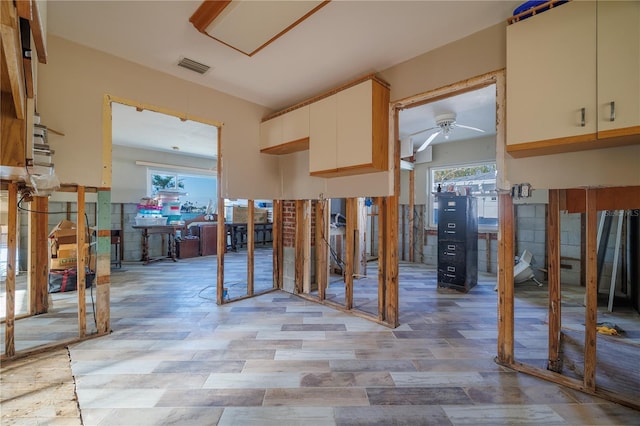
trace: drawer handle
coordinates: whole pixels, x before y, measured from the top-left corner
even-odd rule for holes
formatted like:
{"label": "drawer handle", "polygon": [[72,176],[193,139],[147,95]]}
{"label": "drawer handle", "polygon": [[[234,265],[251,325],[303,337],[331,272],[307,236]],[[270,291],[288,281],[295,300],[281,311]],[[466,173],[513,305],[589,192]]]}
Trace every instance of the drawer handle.
{"label": "drawer handle", "polygon": [[444,252],[445,255],[451,256],[455,256],[456,254],[454,253]]}
{"label": "drawer handle", "polygon": [[448,272],[455,272],[456,268],[452,266],[448,266],[447,269]]}
{"label": "drawer handle", "polygon": [[445,233],[449,234],[453,234],[457,233],[455,231],[447,230],[446,229]]}
{"label": "drawer handle", "polygon": [[449,223],[447,224],[448,228],[455,228],[456,226],[456,224],[454,223]]}
{"label": "drawer handle", "polygon": [[611,122],[615,121],[615,101],[611,101],[610,104],[610,120]]}
{"label": "drawer handle", "polygon": [[447,248],[447,250],[454,251],[455,251],[456,247],[455,245],[448,245]]}
{"label": "drawer handle", "polygon": [[451,278],[456,278],[456,275],[448,274],[444,274],[444,276]]}
{"label": "drawer handle", "polygon": [[584,107],[582,108],[581,109],[581,122],[580,126],[583,127],[585,127],[586,123],[586,108]]}

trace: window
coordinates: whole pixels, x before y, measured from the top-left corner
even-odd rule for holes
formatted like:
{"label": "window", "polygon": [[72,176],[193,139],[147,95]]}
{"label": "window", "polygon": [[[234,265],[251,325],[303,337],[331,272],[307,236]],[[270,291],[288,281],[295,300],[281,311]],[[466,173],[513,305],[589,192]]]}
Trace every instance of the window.
{"label": "window", "polygon": [[431,209],[430,226],[437,227],[437,201],[434,195],[440,186],[442,192],[448,192],[467,193],[477,198],[478,227],[490,230],[497,229],[498,213],[498,206],[496,186],[496,164],[493,162],[467,165],[455,165],[443,167],[432,168],[430,174],[431,189],[430,200]]}
{"label": "window", "polygon": [[185,174],[172,171],[148,169],[148,191],[149,196],[153,197],[157,196],[159,191],[166,190],[174,190],[184,194],[180,196],[180,200],[181,206],[180,211],[183,216],[186,214],[195,216],[205,214],[209,206],[212,210],[212,212],[216,212],[217,202],[217,177],[213,175]]}

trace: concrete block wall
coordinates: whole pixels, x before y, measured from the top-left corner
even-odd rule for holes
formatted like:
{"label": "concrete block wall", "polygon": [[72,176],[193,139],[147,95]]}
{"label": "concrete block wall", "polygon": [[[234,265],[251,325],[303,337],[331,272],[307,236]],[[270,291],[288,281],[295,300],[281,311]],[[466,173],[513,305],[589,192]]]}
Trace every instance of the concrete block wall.
{"label": "concrete block wall", "polygon": [[536,278],[540,281],[545,280],[545,272],[540,270],[540,268],[545,268],[546,250],[546,204],[523,204],[514,206],[514,213],[516,221],[515,240],[515,245],[514,247],[516,256],[520,256],[525,249],[533,254],[532,267]]}

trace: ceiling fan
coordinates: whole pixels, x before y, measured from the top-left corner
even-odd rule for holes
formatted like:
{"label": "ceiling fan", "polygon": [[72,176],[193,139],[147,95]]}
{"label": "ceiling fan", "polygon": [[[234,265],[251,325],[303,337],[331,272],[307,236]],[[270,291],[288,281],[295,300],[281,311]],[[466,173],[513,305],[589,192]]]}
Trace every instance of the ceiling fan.
{"label": "ceiling fan", "polygon": [[454,128],[458,127],[480,132],[484,132],[484,130],[477,128],[456,123],[456,113],[447,113],[435,116],[436,126],[414,133],[408,136],[414,136],[428,131],[437,129],[437,131],[431,134],[417,150],[416,152],[423,151],[439,134],[443,134],[446,140]]}

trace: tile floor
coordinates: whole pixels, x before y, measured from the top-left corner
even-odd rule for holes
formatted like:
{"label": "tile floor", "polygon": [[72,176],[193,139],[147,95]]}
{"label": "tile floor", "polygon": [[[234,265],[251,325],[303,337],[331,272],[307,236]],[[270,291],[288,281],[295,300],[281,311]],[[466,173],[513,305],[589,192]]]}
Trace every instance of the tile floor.
{"label": "tile floor", "polygon": [[[435,270],[408,264],[401,267],[400,327],[392,329],[280,291],[220,306],[215,305],[215,256],[173,263],[162,262],[149,265],[127,264],[112,273],[112,334],[1,365],[1,425],[369,425],[640,425],[640,412],[505,368],[493,362],[496,351],[496,308],[495,277],[481,274],[480,283],[467,294],[445,294],[436,291]],[[356,280],[355,299],[365,306],[370,285],[364,290]],[[226,271],[234,256],[225,257],[225,275],[230,282],[243,282]],[[527,351],[529,333],[516,341],[518,351]],[[73,311],[55,309],[73,325]],[[522,321],[531,323],[532,309],[523,309]]]}

